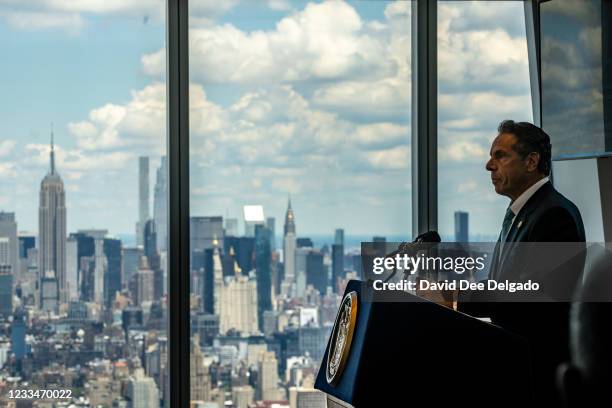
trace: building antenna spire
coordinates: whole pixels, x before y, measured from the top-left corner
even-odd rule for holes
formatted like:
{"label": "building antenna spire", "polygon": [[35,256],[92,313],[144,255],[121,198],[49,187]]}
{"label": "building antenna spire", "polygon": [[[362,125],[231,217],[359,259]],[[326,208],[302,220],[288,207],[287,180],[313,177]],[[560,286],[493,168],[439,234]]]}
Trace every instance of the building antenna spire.
{"label": "building antenna spire", "polygon": [[51,140],[50,147],[51,145],[50,158],[51,174],[55,174],[55,160],[54,141],[53,122],[51,124]]}

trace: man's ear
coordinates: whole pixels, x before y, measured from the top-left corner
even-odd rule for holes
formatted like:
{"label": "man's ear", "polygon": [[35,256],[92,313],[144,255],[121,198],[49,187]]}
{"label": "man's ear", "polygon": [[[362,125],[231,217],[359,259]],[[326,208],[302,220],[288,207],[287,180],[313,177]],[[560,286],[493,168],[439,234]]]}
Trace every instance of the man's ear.
{"label": "man's ear", "polygon": [[556,383],[559,394],[560,394],[564,408],[586,407],[590,406],[588,403],[589,394],[585,389],[585,383],[582,375],[577,368],[568,363],[563,363],[557,368],[556,379]]}
{"label": "man's ear", "polygon": [[527,165],[528,171],[537,171],[538,169],[538,165],[541,158],[539,153],[535,152],[532,152],[527,155],[526,161],[527,159]]}

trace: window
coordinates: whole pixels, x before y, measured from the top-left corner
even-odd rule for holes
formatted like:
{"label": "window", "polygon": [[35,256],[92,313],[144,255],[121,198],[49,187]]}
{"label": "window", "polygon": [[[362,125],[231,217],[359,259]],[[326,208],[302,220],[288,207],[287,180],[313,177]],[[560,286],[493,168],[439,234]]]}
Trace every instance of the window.
{"label": "window", "polygon": [[[167,399],[166,266],[165,256],[166,188],[165,150],[166,146],[164,54],[150,56],[165,43],[165,4],[153,0],[99,5],[50,2],[23,3],[10,2],[0,6],[0,45],[6,54],[0,69],[0,201],[0,310],[2,325],[0,336],[0,371],[9,389],[70,389],[70,398],[48,398],[54,401],[88,401],[92,406],[121,404],[131,400],[132,406],[162,407]],[[161,68],[152,71],[151,58],[155,58]]]}
{"label": "window", "polygon": [[480,242],[496,241],[508,202],[506,198],[496,195],[485,167],[491,143],[497,134],[497,126],[504,119],[532,122],[529,73],[523,2],[496,2],[440,1],[438,7],[438,198],[439,213],[438,222],[440,232],[444,241],[465,240]]}
{"label": "window", "polygon": [[231,399],[243,407],[250,401],[323,398],[311,390],[347,279],[360,276],[359,246],[361,241],[410,239],[411,223],[410,84],[410,1],[248,2],[208,10],[204,1],[190,3],[190,159],[191,327],[191,400],[222,404]]}

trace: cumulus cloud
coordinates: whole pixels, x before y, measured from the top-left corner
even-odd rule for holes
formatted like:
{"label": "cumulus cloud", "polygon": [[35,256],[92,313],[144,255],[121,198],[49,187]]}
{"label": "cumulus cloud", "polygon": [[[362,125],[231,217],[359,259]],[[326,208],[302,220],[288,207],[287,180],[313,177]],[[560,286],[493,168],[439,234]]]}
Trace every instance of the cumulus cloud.
{"label": "cumulus cloud", "polygon": [[76,139],[77,146],[84,150],[104,150],[137,146],[151,147],[158,149],[164,139],[165,129],[166,106],[165,83],[154,83],[140,90],[131,92],[131,101],[124,105],[110,103],[90,111],[88,120],[68,123],[69,133]]}
{"label": "cumulus cloud", "polygon": [[[230,24],[190,29],[190,55],[192,79],[204,83],[243,83],[255,81],[301,81],[311,79],[327,80],[358,76],[380,77],[395,69],[385,44],[379,39],[364,32],[364,23],[353,7],[343,1],[329,1],[318,4],[308,3],[304,9],[281,19],[273,30],[245,32]],[[162,50],[142,58],[144,71],[153,75],[162,72]]]}
{"label": "cumulus cloud", "polygon": [[0,142],[0,157],[4,157],[9,155],[13,150],[16,145],[16,141],[14,140],[5,140]]}
{"label": "cumulus cloud", "polygon": [[[86,23],[91,16],[123,16],[162,20],[165,19],[166,2],[162,0],[81,0],[77,1],[61,0],[0,0],[0,17],[16,28],[25,30],[64,29],[74,33],[78,32]],[[225,0],[221,2],[214,0],[200,0],[189,5],[190,17],[197,21],[212,21],[230,10],[238,4],[240,0]]]}

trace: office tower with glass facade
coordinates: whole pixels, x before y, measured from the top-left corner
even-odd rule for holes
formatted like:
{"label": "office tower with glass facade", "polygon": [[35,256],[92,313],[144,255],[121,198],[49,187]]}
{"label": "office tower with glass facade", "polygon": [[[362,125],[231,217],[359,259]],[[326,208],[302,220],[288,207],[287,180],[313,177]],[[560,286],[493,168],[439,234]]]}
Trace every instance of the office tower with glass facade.
{"label": "office tower with glass facade", "polygon": [[469,213],[462,211],[456,211],[454,214],[455,238],[455,242],[469,242]]}
{"label": "office tower with glass facade", "polygon": [[138,197],[139,209],[139,214],[138,221],[136,225],[136,235],[137,245],[143,245],[143,238],[145,222],[150,218],[149,203],[149,157],[145,156],[141,156],[138,161],[139,167],[138,177],[139,183],[139,193]]}

